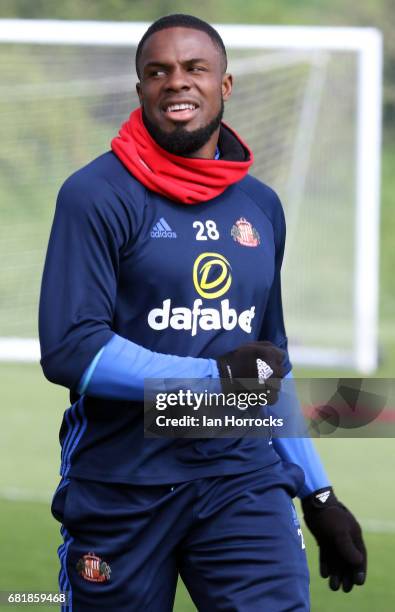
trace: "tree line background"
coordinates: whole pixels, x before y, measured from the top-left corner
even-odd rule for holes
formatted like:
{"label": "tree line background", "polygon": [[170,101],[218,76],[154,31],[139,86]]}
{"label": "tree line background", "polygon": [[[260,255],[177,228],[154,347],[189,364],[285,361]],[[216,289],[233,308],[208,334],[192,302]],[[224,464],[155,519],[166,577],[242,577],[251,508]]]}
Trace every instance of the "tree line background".
{"label": "tree line background", "polygon": [[275,0],[207,0],[201,0],[197,3],[189,0],[64,0],[60,3],[56,0],[2,0],[0,4],[0,18],[66,19],[126,21],[151,21],[163,15],[176,12],[191,13],[210,22],[221,23],[241,23],[264,24],[357,26],[377,27],[383,32],[385,48],[385,65],[384,116],[385,126],[394,128],[395,120],[395,5],[394,0],[364,0],[360,3],[353,0]]}

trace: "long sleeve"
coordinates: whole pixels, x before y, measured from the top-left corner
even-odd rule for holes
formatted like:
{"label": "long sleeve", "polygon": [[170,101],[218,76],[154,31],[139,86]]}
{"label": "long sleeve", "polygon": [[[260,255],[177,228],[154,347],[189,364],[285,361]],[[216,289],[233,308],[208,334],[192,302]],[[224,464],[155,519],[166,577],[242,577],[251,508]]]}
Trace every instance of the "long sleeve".
{"label": "long sleeve", "polygon": [[281,203],[277,197],[277,205],[273,221],[275,245],[276,249],[274,278],[261,329],[260,339],[270,341],[286,352],[284,364],[287,381],[286,380],[287,393],[280,394],[280,399],[274,407],[275,415],[284,417],[291,437],[279,437],[273,439],[273,446],[281,458],[292,463],[299,465],[305,472],[305,483],[298,495],[304,497],[317,489],[329,486],[329,481],[322,463],[312,441],[307,435],[303,438],[304,422],[296,392],[291,373],[292,366],[288,354],[288,344],[284,322],[281,292],[281,269],[284,253],[286,232],[285,219]]}
{"label": "long sleeve", "polygon": [[111,198],[111,194],[107,194],[108,186],[104,183],[95,182],[95,190],[90,189],[78,179],[78,173],[66,181],[59,193],[42,280],[39,315],[39,331],[42,357],[41,364],[45,375],[50,381],[74,389],[86,368],[96,354],[114,336],[111,327],[116,291],[116,281],[119,263],[119,251],[127,237],[125,229],[130,223],[121,209],[118,218],[111,207],[102,204]]}
{"label": "long sleeve", "polygon": [[276,417],[284,418],[285,428],[282,436],[273,438],[273,445],[277,453],[283,460],[296,464],[304,470],[306,482],[297,495],[302,498],[319,489],[330,486],[330,482],[318,453],[311,439],[308,435],[307,428],[297,395],[296,386],[292,377],[292,373],[289,373],[283,382],[279,400],[273,408]]}

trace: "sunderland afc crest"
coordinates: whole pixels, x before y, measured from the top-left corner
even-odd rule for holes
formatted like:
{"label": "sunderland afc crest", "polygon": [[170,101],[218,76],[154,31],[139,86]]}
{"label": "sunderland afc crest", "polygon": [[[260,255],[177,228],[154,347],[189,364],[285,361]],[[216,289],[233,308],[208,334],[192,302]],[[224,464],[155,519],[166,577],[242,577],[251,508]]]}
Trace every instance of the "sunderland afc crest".
{"label": "sunderland afc crest", "polygon": [[231,231],[231,235],[235,241],[243,246],[252,247],[257,247],[260,243],[260,238],[259,234],[252,224],[243,217],[241,217],[232,227]]}
{"label": "sunderland afc crest", "polygon": [[92,552],[90,552],[83,556],[78,562],[76,566],[77,571],[81,577],[88,581],[95,582],[104,582],[109,580],[111,572],[110,566]]}

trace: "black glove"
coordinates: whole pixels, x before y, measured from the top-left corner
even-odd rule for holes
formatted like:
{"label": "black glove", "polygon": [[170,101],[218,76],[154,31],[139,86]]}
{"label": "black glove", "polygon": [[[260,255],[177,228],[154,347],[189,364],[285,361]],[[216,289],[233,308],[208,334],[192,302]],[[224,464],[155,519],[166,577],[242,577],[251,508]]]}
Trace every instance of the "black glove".
{"label": "black glove", "polygon": [[217,364],[225,393],[243,391],[245,391],[247,382],[239,379],[251,379],[254,391],[261,386],[267,398],[268,404],[272,405],[277,401],[279,392],[281,385],[281,379],[285,373],[283,365],[285,352],[268,341],[257,341],[243,345],[237,349],[229,352],[217,359]]}
{"label": "black glove", "polygon": [[320,573],[323,578],[329,578],[329,587],[336,592],[342,584],[343,592],[350,592],[354,585],[364,585],[366,575],[367,555],[360,526],[351,512],[342,504],[338,501],[331,487],[319,490],[305,498],[301,501],[306,524],[314,536],[320,549]]}

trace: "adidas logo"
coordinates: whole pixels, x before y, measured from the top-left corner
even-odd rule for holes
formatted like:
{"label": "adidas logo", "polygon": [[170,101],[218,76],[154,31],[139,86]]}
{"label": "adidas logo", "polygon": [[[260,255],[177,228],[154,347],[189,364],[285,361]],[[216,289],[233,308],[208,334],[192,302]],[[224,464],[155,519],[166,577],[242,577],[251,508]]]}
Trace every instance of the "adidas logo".
{"label": "adidas logo", "polygon": [[177,238],[177,234],[171,228],[168,224],[163,217],[153,226],[150,234],[152,238]]}
{"label": "adidas logo", "polygon": [[316,495],[316,498],[323,504],[326,502],[330,495],[330,491],[327,491],[320,493]]}
{"label": "adidas logo", "polygon": [[259,384],[265,384],[265,382],[269,377],[273,375],[273,371],[269,365],[264,361],[260,359],[256,360],[258,375],[258,380]]}

